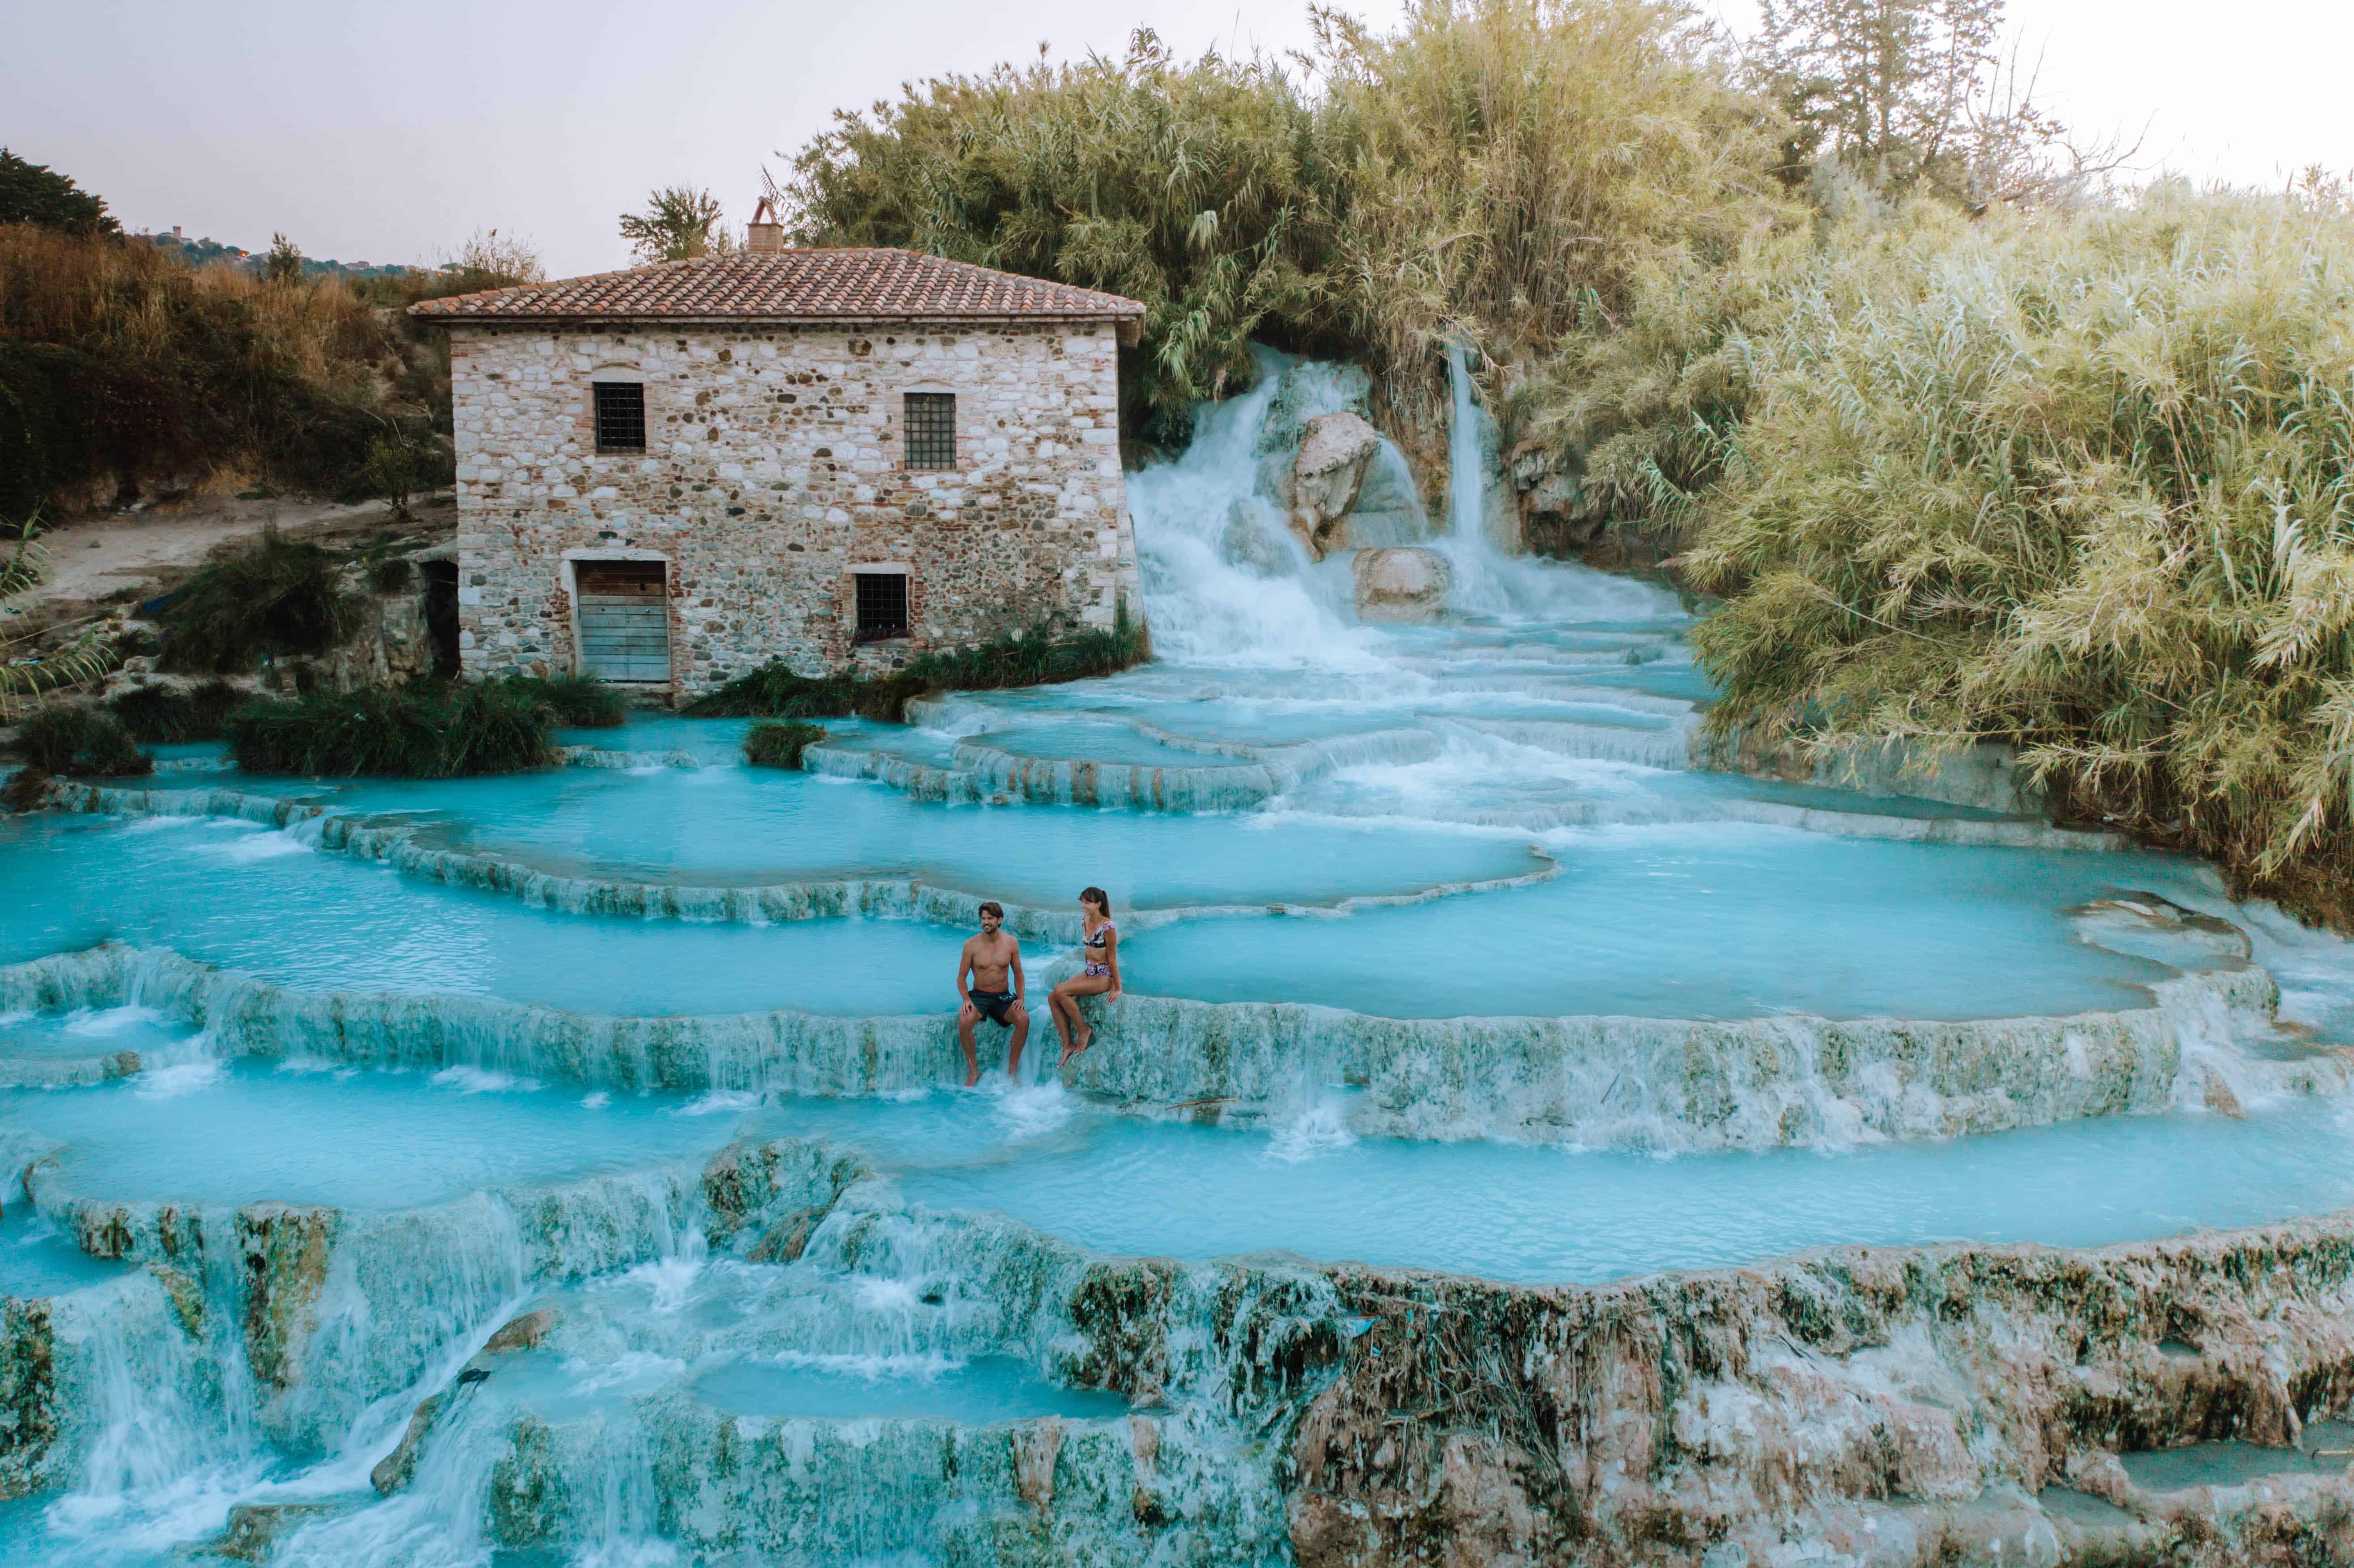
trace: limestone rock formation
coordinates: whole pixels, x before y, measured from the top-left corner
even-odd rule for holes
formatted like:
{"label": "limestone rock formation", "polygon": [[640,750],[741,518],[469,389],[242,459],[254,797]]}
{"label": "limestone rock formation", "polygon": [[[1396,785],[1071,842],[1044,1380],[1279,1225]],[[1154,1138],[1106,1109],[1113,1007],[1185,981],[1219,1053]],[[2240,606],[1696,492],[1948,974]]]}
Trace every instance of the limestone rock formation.
{"label": "limestone rock formation", "polygon": [[[1905,1568],[1959,1563],[2237,1563],[2354,1561],[2354,1516],[2331,1442],[2306,1446],[2308,1425],[2342,1409],[2354,1388],[2354,1255],[2341,1215],[2277,1226],[2086,1250],[1993,1245],[1840,1248],[1749,1268],[1630,1279],[1596,1287],[1517,1287],[1443,1276],[1332,1266],[1342,1307],[1368,1324],[1296,1428],[1288,1512],[1296,1560],[1306,1568],[1432,1563],[1841,1563]],[[2211,1453],[2262,1473],[2254,1485],[2184,1485],[2147,1457],[2188,1449],[2186,1470]],[[2178,1558],[2168,1538],[2211,1548]]]}
{"label": "limestone rock formation", "polygon": [[[1283,369],[1256,442],[1256,493],[1300,535],[1313,558],[1337,549],[1409,545],[1427,535],[1430,526],[1416,476],[1397,449],[1376,435],[1368,418],[1371,401],[1370,379],[1360,367],[1301,363]],[[1228,560],[1267,576],[1285,569],[1279,561],[1265,564],[1265,552],[1250,549],[1249,530],[1230,526],[1223,544]],[[1331,449],[1347,460],[1336,467],[1324,466]]]}
{"label": "limestone rock formation", "polygon": [[378,1495],[388,1496],[406,1488],[413,1475],[424,1438],[430,1430],[443,1404],[445,1396],[438,1393],[428,1397],[416,1406],[402,1436],[393,1451],[378,1461],[370,1473],[370,1483]]}
{"label": "limestone rock formation", "polygon": [[267,1563],[280,1539],[314,1519],[327,1517],[338,1510],[334,1503],[298,1502],[266,1504],[240,1504],[231,1507],[224,1531],[207,1546],[207,1554],[234,1561],[256,1563]]}
{"label": "limestone rock formation", "polygon": [[792,1211],[768,1229],[746,1256],[748,1262],[790,1264],[800,1260],[816,1230],[831,1211],[831,1203],[801,1207]]}
{"label": "limestone rock formation", "polygon": [[1313,559],[1320,559],[1336,546],[1338,529],[1356,501],[1369,466],[1381,448],[1378,435],[1363,418],[1352,412],[1340,412],[1319,416],[1307,422],[1303,440],[1293,461],[1289,485],[1290,524]]}
{"label": "limestone rock formation", "polygon": [[561,1321],[562,1314],[557,1308],[545,1308],[518,1316],[495,1331],[485,1344],[482,1353],[493,1355],[502,1354],[516,1350],[535,1348]]}
{"label": "limestone rock formation", "polygon": [[1453,581],[1452,568],[1445,556],[1430,549],[1411,546],[1361,550],[1354,559],[1352,572],[1355,608],[1361,620],[1417,622],[1432,620],[1442,611]]}

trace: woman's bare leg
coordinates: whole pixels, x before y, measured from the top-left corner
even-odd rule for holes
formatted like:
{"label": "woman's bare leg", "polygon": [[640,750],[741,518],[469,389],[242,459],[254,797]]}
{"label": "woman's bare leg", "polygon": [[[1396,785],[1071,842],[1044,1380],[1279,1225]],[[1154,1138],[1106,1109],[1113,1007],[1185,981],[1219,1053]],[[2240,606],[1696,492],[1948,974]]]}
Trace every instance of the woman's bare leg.
{"label": "woman's bare leg", "polygon": [[1072,1040],[1071,1018],[1076,1010],[1067,993],[1067,988],[1071,982],[1067,980],[1057,985],[1050,991],[1049,1001],[1050,1016],[1063,1044],[1066,1060],[1069,1054]]}
{"label": "woman's bare leg", "polygon": [[1080,976],[1066,981],[1056,988],[1055,995],[1063,997],[1069,1014],[1070,1025],[1065,1032],[1065,1051],[1058,1068],[1091,1046],[1094,1031],[1085,1021],[1078,1007],[1078,997],[1100,994],[1109,990],[1111,982],[1108,976]]}

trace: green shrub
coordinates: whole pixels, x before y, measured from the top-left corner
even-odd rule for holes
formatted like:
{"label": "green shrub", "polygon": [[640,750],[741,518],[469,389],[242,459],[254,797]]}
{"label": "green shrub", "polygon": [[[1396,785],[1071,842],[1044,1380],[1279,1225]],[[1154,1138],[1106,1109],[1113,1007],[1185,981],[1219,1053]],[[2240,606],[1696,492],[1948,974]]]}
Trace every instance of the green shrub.
{"label": "green shrub", "polygon": [[49,704],[23,717],[17,724],[16,747],[29,767],[52,775],[108,777],[143,774],[152,771],[153,760],[141,751],[129,732],[113,715],[97,707]]}
{"label": "green shrub", "polygon": [[1445,379],[1438,344],[1469,334],[1499,359],[1524,360],[1568,332],[1604,331],[1622,321],[1637,270],[1679,256],[1722,267],[1755,230],[1798,218],[1776,180],[1775,111],[1731,84],[1725,54],[1694,6],[1670,0],[1410,0],[1394,32],[1373,33],[1329,10],[1315,14],[1316,47],[1292,62],[1214,54],[1182,62],[1145,29],[1124,55],[928,79],[864,112],[845,112],[799,154],[781,194],[804,243],[901,246],[1125,295],[1146,305],[1140,352],[1120,355],[1124,433],[1168,449],[1185,440],[1194,400],[1230,395],[1254,383],[1253,341],[1329,357],[1370,358],[1392,378],[1435,394]]}
{"label": "green shrub", "polygon": [[748,763],[758,766],[798,770],[802,765],[805,747],[824,741],[829,734],[822,726],[798,721],[755,723],[747,733],[743,747]]}
{"label": "green shrub", "polygon": [[[270,482],[315,493],[358,499],[373,443],[389,429],[419,432],[449,429],[447,365],[440,344],[397,316],[381,314],[336,281],[270,284],[234,266],[195,267],[147,242],[0,222],[0,517],[21,517],[35,503],[63,501],[111,477],[118,493],[135,492],[143,474],[180,476],[203,469],[260,470]],[[448,467],[447,440],[432,439],[433,463]]]}
{"label": "green shrub", "polygon": [[0,805],[13,814],[37,810],[46,804],[53,779],[50,775],[39,768],[29,764],[19,768],[9,774],[5,789],[0,791]]}
{"label": "green shrub", "polygon": [[909,696],[922,694],[922,685],[905,688],[893,677],[866,678],[849,674],[807,677],[795,673],[779,661],[757,668],[696,700],[684,710],[691,716],[758,716],[785,719],[865,716],[894,722]]}
{"label": "green shrub", "polygon": [[1314,104],[1273,64],[1214,56],[1181,64],[1147,32],[1139,32],[1127,56],[932,79],[864,114],[847,112],[798,155],[786,195],[806,244],[901,246],[1125,295],[1147,306],[1142,352],[1119,356],[1129,430],[1171,447],[1183,443],[1194,400],[1248,387],[1256,377],[1251,338],[1344,352],[1348,286],[1339,228],[1352,146],[1320,133]]}
{"label": "green shrub", "polygon": [[556,707],[529,684],[513,679],[463,683],[455,688],[447,700],[442,721],[443,747],[439,772],[451,776],[512,773],[548,766],[557,761],[551,736],[559,720]]}
{"label": "green shrub", "polygon": [[684,710],[692,716],[748,716],[790,719],[858,716],[879,722],[902,723],[907,702],[932,691],[1002,689],[1066,682],[1117,673],[1150,656],[1144,629],[1130,620],[1123,604],[1113,629],[1090,629],[1069,638],[1055,639],[1051,627],[1036,628],[1023,637],[1006,636],[963,652],[924,655],[897,671],[869,678],[843,673],[818,677],[800,676],[779,662],[764,665],[702,697]]}
{"label": "green shrub", "polygon": [[554,707],[525,681],[493,681],[450,687],[387,687],[249,702],[229,715],[226,734],[239,768],[247,771],[318,777],[394,776],[432,778],[511,773],[550,765],[556,758],[550,737],[557,719]]}
{"label": "green shrub", "polygon": [[552,678],[512,677],[512,683],[534,693],[555,711],[559,726],[570,728],[619,728],[627,722],[628,704],[620,689],[590,676],[564,676]]}
{"label": "green shrub", "polygon": [[186,689],[155,683],[133,688],[112,698],[105,705],[137,741],[145,744],[175,744],[219,739],[227,715],[244,700],[244,694],[217,679]]}
{"label": "green shrub", "polygon": [[404,557],[389,557],[374,562],[367,569],[367,581],[370,591],[380,596],[399,595],[410,589],[416,575],[412,563]]}
{"label": "green shrub", "polygon": [[105,377],[102,366],[90,356],[68,346],[0,340],[0,524],[18,524],[34,516],[51,497],[80,492],[108,473],[108,462],[90,410],[98,406],[98,389]]}
{"label": "green shrub", "polygon": [[387,502],[397,522],[410,521],[412,499],[454,481],[454,457],[451,449],[424,429],[393,427],[373,437],[362,462],[345,491]]}
{"label": "green shrub", "polygon": [[353,630],[360,607],[340,586],[337,564],[330,552],[314,544],[287,541],[272,530],[252,544],[217,547],[188,582],[168,598],[159,616],[166,633],[162,662],[175,671],[231,673],[248,671],[262,656],[315,655],[328,651]]}

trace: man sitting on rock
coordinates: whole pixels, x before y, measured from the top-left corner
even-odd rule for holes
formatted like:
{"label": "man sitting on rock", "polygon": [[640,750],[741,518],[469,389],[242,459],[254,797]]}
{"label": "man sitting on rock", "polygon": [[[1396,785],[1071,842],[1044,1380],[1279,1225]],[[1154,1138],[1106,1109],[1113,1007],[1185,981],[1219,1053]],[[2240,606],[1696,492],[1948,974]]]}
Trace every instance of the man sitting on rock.
{"label": "man sitting on rock", "polygon": [[960,1005],[958,1016],[959,1037],[968,1065],[967,1087],[976,1085],[980,1076],[974,1038],[975,1024],[984,1017],[1012,1032],[1006,1068],[1009,1076],[1015,1076],[1030,1024],[1023,1003],[1024,981],[1018,940],[1002,929],[1003,912],[998,902],[987,901],[979,906],[981,932],[963,944],[957,979]]}

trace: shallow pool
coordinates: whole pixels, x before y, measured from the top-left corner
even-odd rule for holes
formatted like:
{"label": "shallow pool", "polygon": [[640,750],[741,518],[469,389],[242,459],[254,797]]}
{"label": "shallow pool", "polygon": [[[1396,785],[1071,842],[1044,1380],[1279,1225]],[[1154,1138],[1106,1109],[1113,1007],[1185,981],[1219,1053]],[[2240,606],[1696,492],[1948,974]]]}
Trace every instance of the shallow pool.
{"label": "shallow pool", "polygon": [[623,1014],[728,1013],[784,1008],[833,1015],[892,1015],[949,1008],[962,932],[906,920],[818,919],[769,927],[573,915],[532,907],[503,895],[406,880],[388,866],[316,849],[296,835],[233,821],[165,818],[133,823],[55,819],[0,821],[0,896],[11,912],[0,933],[0,955],[14,962],[113,938],[168,948],[302,990],[491,996],[590,1012]]}
{"label": "shallow pool", "polygon": [[164,1069],[103,1087],[13,1093],[4,1102],[9,1124],[66,1141],[58,1179],[74,1193],[110,1199],[238,1203],[273,1199],[376,1211],[436,1202],[482,1187],[543,1182],[704,1158],[736,1137],[826,1136],[865,1151],[909,1200],[941,1209],[995,1209],[1089,1248],[1199,1259],[1268,1249],[1525,1281],[1594,1281],[1636,1273],[1724,1266],[1834,1245],[1978,1240],[2084,1246],[2354,1208],[2354,1113],[2331,1102],[2296,1103],[2239,1119],[2203,1114],[2105,1118],[2000,1135],[1818,1151],[1658,1156],[1493,1143],[1433,1144],[1351,1137],[1336,1091],[1321,1107],[1273,1132],[1137,1121],[1053,1086],[937,1092],[891,1100],[579,1096],[461,1068],[435,1075],[263,1068],[247,1065]]}
{"label": "shallow pool", "polygon": [[686,1100],[660,1101],[559,1091],[466,1067],[427,1074],[206,1061],[157,1069],[97,1087],[0,1093],[0,1119],[63,1140],[57,1179],[76,1195],[109,1200],[232,1204],[273,1200],[378,1211],[439,1202],[486,1187],[547,1182],[696,1158],[726,1143],[736,1117]]}

